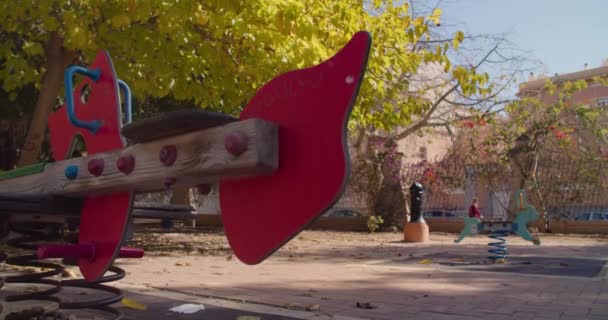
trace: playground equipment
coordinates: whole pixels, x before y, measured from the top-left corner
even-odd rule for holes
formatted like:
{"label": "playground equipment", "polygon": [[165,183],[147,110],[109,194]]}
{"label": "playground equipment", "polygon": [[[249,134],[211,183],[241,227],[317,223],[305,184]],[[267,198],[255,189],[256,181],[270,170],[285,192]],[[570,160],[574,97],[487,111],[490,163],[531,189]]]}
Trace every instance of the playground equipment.
{"label": "playground equipment", "polygon": [[421,216],[422,200],[424,190],[423,186],[418,182],[414,182],[410,187],[410,206],[411,218],[409,222],[406,222],[404,229],[404,240],[407,242],[426,242],[430,241],[429,228],[422,215]]}
{"label": "playground equipment", "polygon": [[[261,88],[249,102],[238,119],[227,115],[199,110],[184,110],[131,124],[131,94],[127,84],[118,79],[108,52],[100,52],[89,69],[74,65],[65,71],[66,104],[49,117],[50,142],[56,162],[39,164],[0,174],[0,218],[11,230],[26,235],[10,243],[37,253],[11,258],[3,256],[5,263],[26,266],[43,266],[53,271],[24,276],[7,276],[5,282],[48,285],[51,289],[4,298],[4,316],[11,307],[6,303],[33,299],[56,302],[61,309],[96,309],[108,311],[118,319],[121,313],[107,306],[122,299],[121,291],[102,284],[125,277],[124,271],[111,265],[118,258],[138,258],[143,256],[143,250],[123,247],[128,222],[132,213],[134,193],[160,191],[179,186],[196,186],[209,191],[208,184],[219,182],[220,203],[226,236],[236,256],[247,265],[260,263],[301,231],[305,226],[332,206],[344,191],[349,170],[349,159],[346,141],[346,125],[364,75],[371,42],[370,34],[362,31],[357,33],[336,55],[314,67],[289,72],[275,78]],[[41,230],[32,224],[15,224],[21,215],[29,212],[57,217],[60,223],[67,212],[78,214],[79,229],[77,241],[55,244],[47,243],[59,237],[57,224]],[[66,286],[85,287],[114,293],[110,298],[79,303],[61,301],[53,295]],[[63,265],[42,260],[52,258],[79,265],[84,280],[59,281],[47,279],[62,272]],[[72,157],[76,136],[82,137],[87,149],[87,156]],[[76,73],[85,78],[74,88],[72,82]],[[106,277],[107,270],[115,274]]]}
{"label": "playground equipment", "polygon": [[527,224],[539,219],[539,215],[535,208],[526,202],[525,190],[521,189],[516,191],[514,196],[518,205],[519,212],[516,216],[515,221],[491,220],[481,220],[477,218],[471,218],[465,215],[465,225],[459,237],[453,242],[460,243],[466,237],[478,234],[489,234],[489,238],[498,240],[487,244],[492,247],[488,252],[494,255],[487,257],[493,261],[503,261],[507,256],[506,238],[511,234],[516,234],[520,236],[525,240],[530,241],[536,245],[540,245],[540,240],[532,235],[527,228]]}

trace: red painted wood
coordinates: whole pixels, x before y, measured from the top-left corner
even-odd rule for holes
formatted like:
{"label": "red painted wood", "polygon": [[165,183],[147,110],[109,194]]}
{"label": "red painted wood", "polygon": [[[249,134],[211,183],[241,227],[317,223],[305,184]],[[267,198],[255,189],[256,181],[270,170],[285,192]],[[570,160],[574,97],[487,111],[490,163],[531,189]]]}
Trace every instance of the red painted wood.
{"label": "red painted wood", "polygon": [[[126,144],[119,132],[122,125],[117,82],[117,78],[108,53],[102,50],[97,56],[94,62],[88,69],[101,69],[101,76],[97,83],[85,76],[78,76],[76,80],[81,79],[80,83],[74,88],[74,96],[75,112],[78,118],[84,121],[101,120],[104,124],[95,135],[86,129],[74,127],[68,120],[65,105],[49,117],[48,125],[50,132],[51,146],[54,158],[58,160],[65,159],[68,155],[73,139],[76,135],[81,135],[85,141],[88,155],[121,148]],[[91,90],[86,104],[81,101],[81,90],[86,85],[90,86]]]}
{"label": "red painted wood", "polygon": [[272,80],[257,92],[241,115],[241,119],[260,118],[276,123],[279,127],[279,168],[273,175],[220,181],[220,200],[223,222],[228,240],[237,257],[246,264],[255,264],[261,262],[297,234],[308,224],[334,204],[345,188],[349,167],[349,160],[346,142],[346,125],[365,70],[371,39],[367,32],[358,32],[343,49],[330,59],[315,67],[289,72]]}
{"label": "red painted wood", "polygon": [[81,258],[78,261],[80,270],[86,280],[93,281],[98,279],[105,273],[119,253],[124,237],[133,199],[132,194],[128,192],[123,192],[86,199],[83,205],[80,221],[79,238],[79,243],[91,243],[95,245],[95,255],[94,259]]}
{"label": "red painted wood", "polygon": [[[73,127],[68,119],[65,105],[51,115],[48,122],[53,155],[56,160],[62,160],[68,157],[72,142],[76,134],[83,137],[88,155],[122,148],[127,144],[120,134],[120,129],[122,125],[117,78],[109,54],[104,51],[98,54],[94,62],[89,69],[101,69],[101,76],[97,83],[84,76],[79,85],[75,87],[74,94],[75,112],[78,118],[84,121],[103,120],[103,125],[95,135],[85,129]],[[80,223],[79,244],[95,244],[95,255],[94,259],[83,258],[79,259],[80,270],[86,280],[93,281],[99,279],[107,270],[117,256],[124,236],[133,198],[130,191],[97,197],[89,197],[84,200]],[[81,90],[86,85],[90,86],[91,90],[86,104],[81,101]],[[79,168],[79,175],[88,172],[87,168]]]}

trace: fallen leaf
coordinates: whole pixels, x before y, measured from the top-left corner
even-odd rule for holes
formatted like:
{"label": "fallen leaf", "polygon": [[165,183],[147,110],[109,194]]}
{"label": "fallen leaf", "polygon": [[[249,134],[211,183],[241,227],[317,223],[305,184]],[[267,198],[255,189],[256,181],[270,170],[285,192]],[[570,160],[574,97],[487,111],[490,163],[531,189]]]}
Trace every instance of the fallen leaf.
{"label": "fallen leaf", "polygon": [[226,260],[231,261],[233,259],[233,255],[229,255],[226,259]]}
{"label": "fallen leaf", "polygon": [[143,304],[129,298],[126,297],[121,300],[122,304],[133,309],[140,310],[146,310],[147,308],[147,306]]}
{"label": "fallen leaf", "polygon": [[369,302],[361,303],[362,302],[357,302],[356,305],[357,308],[366,309],[375,309],[378,307]]}
{"label": "fallen leaf", "polygon": [[318,304],[311,304],[313,305],[308,305],[305,309],[308,311],[316,311],[320,310],[320,305]]}
{"label": "fallen leaf", "polygon": [[168,310],[178,313],[188,314],[192,314],[205,309],[204,305],[200,304],[182,304],[182,305],[174,307]]}
{"label": "fallen leaf", "polygon": [[191,266],[191,263],[187,262],[179,261],[174,264],[177,266]]}
{"label": "fallen leaf", "polygon": [[64,269],[62,272],[61,277],[64,278],[73,278],[77,277],[77,274],[72,270],[68,269]]}
{"label": "fallen leaf", "polygon": [[293,310],[303,310],[304,308],[305,307],[299,304],[293,303],[289,303],[285,305],[285,308]]}
{"label": "fallen leaf", "polygon": [[418,260],[418,264],[431,264],[432,262],[432,260],[430,259],[424,259],[419,261]]}

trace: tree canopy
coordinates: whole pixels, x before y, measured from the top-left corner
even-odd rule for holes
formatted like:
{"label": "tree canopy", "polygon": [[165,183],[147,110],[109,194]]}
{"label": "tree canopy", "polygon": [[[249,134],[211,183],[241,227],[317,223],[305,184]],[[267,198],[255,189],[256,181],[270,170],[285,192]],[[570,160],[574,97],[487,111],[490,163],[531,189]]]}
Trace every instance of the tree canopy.
{"label": "tree canopy", "polygon": [[32,84],[41,90],[52,37],[57,35],[65,52],[75,52],[76,62],[86,65],[100,49],[108,50],[113,58],[119,76],[130,84],[136,98],[172,96],[175,100],[189,100],[199,106],[236,114],[260,86],[281,72],[311,66],[327,58],[339,50],[357,30],[368,30],[373,36],[373,46],[368,72],[353,117],[354,122],[385,128],[407,121],[413,113],[420,112],[428,102],[398,95],[408,87],[407,78],[425,63],[439,63],[460,82],[464,91],[474,91],[487,81],[487,76],[462,66],[453,67],[446,55],[447,51],[458,46],[465,36],[458,32],[450,43],[445,42],[419,49],[420,42],[431,39],[431,29],[438,26],[442,10],[436,9],[430,15],[417,17],[410,15],[407,4],[400,1],[356,1],[296,0],[268,1],[264,0],[192,1],[91,1],[82,0],[61,2],[47,1],[8,1],[0,4],[0,34],[4,40],[0,45],[0,80],[3,90],[14,98],[19,89]]}

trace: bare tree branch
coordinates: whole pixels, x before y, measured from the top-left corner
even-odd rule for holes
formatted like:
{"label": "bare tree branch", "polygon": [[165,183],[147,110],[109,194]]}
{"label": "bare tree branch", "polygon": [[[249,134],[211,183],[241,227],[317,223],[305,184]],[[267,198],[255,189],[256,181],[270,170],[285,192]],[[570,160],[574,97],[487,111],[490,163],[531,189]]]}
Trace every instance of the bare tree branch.
{"label": "bare tree branch", "polygon": [[[435,101],[431,107],[419,121],[415,124],[407,128],[403,131],[395,136],[395,140],[400,140],[408,136],[414,132],[426,126],[430,118],[440,104],[445,101],[445,99],[459,87],[461,83],[456,82],[452,87],[445,92]],[[492,49],[488,51],[484,57],[475,65],[471,68],[477,69],[481,65],[496,51],[500,44],[501,43],[497,43]]]}

